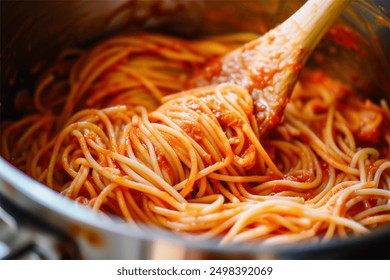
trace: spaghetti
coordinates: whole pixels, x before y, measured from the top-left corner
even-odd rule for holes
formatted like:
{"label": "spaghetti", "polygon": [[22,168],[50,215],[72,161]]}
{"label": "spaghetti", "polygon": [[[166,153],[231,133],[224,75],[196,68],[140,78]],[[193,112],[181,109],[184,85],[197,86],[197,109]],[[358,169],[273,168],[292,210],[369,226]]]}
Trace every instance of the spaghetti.
{"label": "spaghetti", "polygon": [[303,74],[284,113],[284,117],[265,139],[259,141],[252,100],[246,89],[229,83],[194,89],[186,89],[186,84],[192,73],[210,61],[255,38],[255,34],[240,34],[190,42],[167,36],[141,33],[110,38],[87,50],[68,50],[61,54],[55,64],[46,71],[38,81],[34,94],[35,113],[6,124],[2,129],[2,155],[14,165],[48,187],[97,211],[118,216],[131,223],[152,224],[202,240],[219,237],[222,244],[253,242],[269,245],[294,243],[304,241],[316,242],[362,234],[390,221],[390,112],[385,100],[378,105],[361,98],[347,87],[319,72],[308,72]]}

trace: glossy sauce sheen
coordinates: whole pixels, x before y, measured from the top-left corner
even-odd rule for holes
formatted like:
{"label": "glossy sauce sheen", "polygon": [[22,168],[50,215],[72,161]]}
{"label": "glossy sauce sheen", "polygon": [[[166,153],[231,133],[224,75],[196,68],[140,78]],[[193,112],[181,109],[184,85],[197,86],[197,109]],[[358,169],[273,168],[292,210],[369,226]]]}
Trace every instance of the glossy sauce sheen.
{"label": "glossy sauce sheen", "polygon": [[285,107],[299,72],[302,68],[302,64],[291,58],[299,57],[303,54],[303,50],[301,46],[297,44],[291,53],[277,46],[282,43],[284,39],[277,38],[273,35],[266,34],[258,39],[249,43],[219,59],[212,60],[202,71],[196,71],[187,85],[191,88],[212,84],[233,83],[246,88],[251,95],[254,103],[254,112],[259,128],[259,136],[264,137],[272,127],[279,123],[283,108]]}

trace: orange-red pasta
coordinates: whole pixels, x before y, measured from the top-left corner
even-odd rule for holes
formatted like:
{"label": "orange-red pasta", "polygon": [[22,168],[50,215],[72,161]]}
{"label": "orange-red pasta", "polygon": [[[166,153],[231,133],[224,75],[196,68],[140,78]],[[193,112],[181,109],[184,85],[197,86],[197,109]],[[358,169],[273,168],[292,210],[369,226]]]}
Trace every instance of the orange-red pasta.
{"label": "orange-red pasta", "polygon": [[153,224],[201,240],[218,237],[222,244],[253,242],[267,245],[326,241],[336,237],[364,234],[381,225],[390,222],[390,112],[385,101],[375,104],[360,97],[346,86],[319,72],[308,72],[303,74],[284,113],[282,120],[264,140],[259,141],[257,126],[253,113],[253,101],[245,88],[229,83],[188,90],[185,85],[192,73],[210,61],[254,38],[256,34],[239,34],[194,41],[186,41],[163,35],[141,33],[110,38],[87,50],[65,50],[37,81],[34,96],[35,113],[2,126],[1,154],[14,165],[48,187],[96,211],[118,216],[131,223]]}

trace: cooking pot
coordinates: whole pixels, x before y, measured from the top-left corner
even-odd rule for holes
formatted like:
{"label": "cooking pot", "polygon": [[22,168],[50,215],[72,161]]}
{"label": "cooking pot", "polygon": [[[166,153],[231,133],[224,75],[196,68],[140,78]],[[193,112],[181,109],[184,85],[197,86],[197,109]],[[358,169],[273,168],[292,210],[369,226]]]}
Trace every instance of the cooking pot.
{"label": "cooking pot", "polygon": [[[280,23],[302,5],[303,1],[271,1],[261,0],[229,1],[207,0],[136,1],[7,1],[1,1],[1,122],[19,117],[18,99],[30,89],[38,66],[42,69],[51,62],[53,57],[64,48],[72,46],[85,46],[108,35],[122,30],[143,28],[177,35],[188,38],[239,31],[253,31],[262,33]],[[20,217],[29,217],[45,227],[53,228],[64,236],[68,249],[71,245],[77,254],[69,257],[92,259],[347,259],[361,258],[370,259],[390,258],[390,227],[386,226],[367,235],[343,240],[336,239],[325,244],[304,244],[274,247],[250,246],[246,245],[220,246],[217,240],[193,243],[165,230],[151,227],[135,227],[112,218],[103,217],[56,193],[27,176],[0,157],[0,198],[4,208],[15,209]],[[385,98],[389,101],[390,21],[390,2],[385,0],[381,1],[356,0],[346,9],[338,23],[356,31],[353,37],[332,36],[330,32],[321,42],[307,67],[320,68],[374,99]],[[16,234],[22,230],[22,223],[14,220],[0,208],[4,224],[8,224],[8,230],[0,226],[0,238],[12,241]],[[321,64],[314,58],[317,54],[327,58]]]}

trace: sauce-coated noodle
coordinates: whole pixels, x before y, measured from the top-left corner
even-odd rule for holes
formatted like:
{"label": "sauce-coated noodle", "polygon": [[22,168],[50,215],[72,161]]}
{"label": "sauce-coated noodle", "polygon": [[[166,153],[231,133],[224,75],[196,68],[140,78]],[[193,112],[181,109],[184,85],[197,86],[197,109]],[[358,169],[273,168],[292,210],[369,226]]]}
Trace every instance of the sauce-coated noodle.
{"label": "sauce-coated noodle", "polygon": [[285,111],[283,119],[264,140],[259,142],[251,97],[245,89],[230,83],[186,90],[186,83],[193,72],[204,67],[205,63],[256,37],[254,34],[240,34],[188,42],[167,36],[143,33],[113,37],[88,50],[66,50],[38,81],[34,94],[35,113],[3,126],[1,152],[4,157],[17,167],[48,187],[97,211],[116,215],[129,222],[152,224],[184,234],[193,234],[202,240],[220,236],[222,244],[240,243],[250,241],[267,245],[323,240],[367,233],[379,225],[390,222],[390,113],[385,101],[377,105],[361,98],[344,85],[329,78],[321,72],[308,72],[303,74]]}

